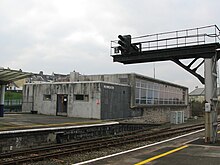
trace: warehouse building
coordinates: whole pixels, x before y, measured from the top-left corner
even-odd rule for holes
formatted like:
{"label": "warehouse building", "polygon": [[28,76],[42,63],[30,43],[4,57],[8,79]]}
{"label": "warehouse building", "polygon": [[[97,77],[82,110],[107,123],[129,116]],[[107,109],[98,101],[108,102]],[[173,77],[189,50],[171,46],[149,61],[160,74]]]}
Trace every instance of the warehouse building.
{"label": "warehouse building", "polygon": [[155,79],[135,73],[121,74],[88,75],[81,75],[77,72],[70,72],[70,82],[36,83],[29,83],[24,86],[23,95],[23,103],[22,110],[25,112],[32,112],[51,115],[62,115],[72,117],[77,117],[101,119],[111,119],[135,117],[144,117],[147,122],[169,122],[171,117],[171,113],[178,111],[183,113],[185,118],[189,118],[188,105],[188,89],[185,87],[171,83]]}

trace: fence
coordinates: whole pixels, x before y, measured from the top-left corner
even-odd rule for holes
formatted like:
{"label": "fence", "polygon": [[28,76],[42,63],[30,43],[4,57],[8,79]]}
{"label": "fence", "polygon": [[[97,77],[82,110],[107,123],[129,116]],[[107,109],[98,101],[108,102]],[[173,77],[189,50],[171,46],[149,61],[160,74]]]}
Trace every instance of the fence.
{"label": "fence", "polygon": [[4,111],[7,112],[21,112],[22,110],[22,99],[14,99],[10,100],[5,100],[4,103]]}

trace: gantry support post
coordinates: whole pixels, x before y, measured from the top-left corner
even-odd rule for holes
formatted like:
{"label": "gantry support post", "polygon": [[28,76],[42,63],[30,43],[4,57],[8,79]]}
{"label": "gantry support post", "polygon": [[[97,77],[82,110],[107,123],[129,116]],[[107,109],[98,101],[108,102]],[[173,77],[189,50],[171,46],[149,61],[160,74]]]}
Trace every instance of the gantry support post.
{"label": "gantry support post", "polygon": [[4,104],[5,90],[5,85],[1,85],[0,88],[1,86],[0,93],[0,117],[3,117],[4,115]]}
{"label": "gantry support post", "polygon": [[213,58],[206,58],[205,61],[205,75],[204,73],[205,79],[205,99],[206,103],[205,108],[205,142],[208,143],[215,143],[217,140],[217,124],[218,126],[217,119],[217,100],[218,102],[217,93],[217,59],[215,55]]}

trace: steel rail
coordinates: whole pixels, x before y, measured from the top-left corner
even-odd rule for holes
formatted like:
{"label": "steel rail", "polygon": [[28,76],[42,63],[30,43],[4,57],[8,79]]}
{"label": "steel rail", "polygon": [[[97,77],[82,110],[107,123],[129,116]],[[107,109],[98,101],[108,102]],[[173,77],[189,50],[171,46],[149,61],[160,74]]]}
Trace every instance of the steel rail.
{"label": "steel rail", "polygon": [[[25,149],[14,151],[7,152],[0,154],[0,159],[5,158],[10,158],[16,156],[18,156],[24,154],[32,154],[32,153],[44,151],[44,152],[48,150],[48,151],[54,149],[61,149],[67,147],[75,146],[80,145],[83,143],[88,143],[92,141],[92,142],[100,140],[109,139],[113,138],[113,136],[111,134],[110,136],[106,136],[102,137],[94,138],[83,140],[77,141],[73,141],[60,144],[55,144],[43,146],[41,146],[29,149]],[[158,127],[159,126],[150,126],[152,127],[147,127],[142,129],[126,132],[121,133],[114,135],[114,139],[116,137],[126,136],[134,134],[145,131],[149,131]],[[170,128],[171,127],[166,127],[162,129],[161,130],[167,129],[166,130]]]}
{"label": "steel rail", "polygon": [[163,138],[172,136],[177,134],[189,132],[200,129],[204,128],[204,124],[198,124],[196,125],[183,127],[179,128],[175,128],[167,130],[160,130],[152,132],[145,133],[143,132],[138,133],[134,135],[133,134],[127,135],[122,135],[117,137],[107,138],[101,138],[98,140],[93,140],[80,142],[72,145],[72,146],[64,144],[63,145],[59,145],[58,148],[54,147],[55,146],[51,147],[52,152],[47,149],[44,153],[42,149],[40,149],[40,153],[37,151],[36,153],[32,152],[33,153],[28,153],[24,157],[23,153],[22,156],[16,155],[16,156],[12,154],[14,158],[6,157],[5,158],[1,157],[0,165],[1,163],[1,165],[22,163],[30,161],[38,161],[43,160],[46,158],[58,157],[59,156],[72,154],[87,151],[97,150],[97,149],[125,144],[137,142],[142,141],[154,141]]}

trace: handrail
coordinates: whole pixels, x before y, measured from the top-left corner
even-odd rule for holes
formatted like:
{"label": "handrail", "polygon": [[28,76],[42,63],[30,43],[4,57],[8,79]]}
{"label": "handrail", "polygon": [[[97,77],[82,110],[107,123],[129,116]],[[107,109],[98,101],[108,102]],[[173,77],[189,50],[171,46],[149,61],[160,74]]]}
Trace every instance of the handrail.
{"label": "handrail", "polygon": [[184,31],[184,29],[176,31],[170,31],[166,32],[156,33],[148,35],[138,36],[139,37],[134,37],[131,39],[135,39],[140,38],[153,36],[157,35],[161,35],[174,33],[178,32],[193,31],[199,29],[204,29],[212,27],[216,27],[218,30],[219,31],[220,31],[218,27],[216,26],[218,25],[208,25],[210,26],[205,26],[197,28],[193,28],[185,29]]}
{"label": "handrail", "polygon": [[[219,43],[220,41],[220,30],[217,25],[208,25],[210,26],[205,26],[197,28],[193,28],[182,30],[166,32],[152,34],[148,35],[144,35],[136,37],[132,37],[131,40],[132,44],[139,45],[140,45],[141,49],[140,51],[155,50],[163,48],[177,47],[182,46],[203,44],[212,43]],[[113,55],[117,55],[121,53],[112,51],[119,46],[118,44],[118,40],[114,40],[112,41],[111,42],[111,50],[110,54]],[[166,42],[165,44],[163,43]]]}
{"label": "handrail", "polygon": [[[201,34],[203,35],[199,35],[185,36],[187,37],[184,36],[176,38],[176,37],[169,38],[165,38],[156,40],[151,40],[140,42],[142,43],[155,42],[157,42],[169,40],[179,39],[186,38],[190,38],[199,37],[197,36],[202,37],[206,35],[207,34]],[[133,44],[136,44],[141,43],[139,42],[135,43]]]}

